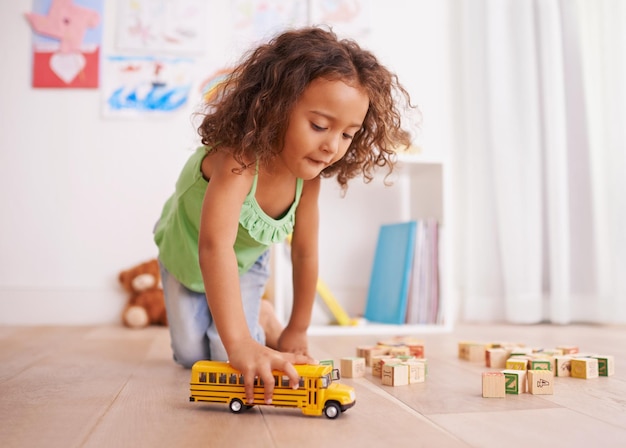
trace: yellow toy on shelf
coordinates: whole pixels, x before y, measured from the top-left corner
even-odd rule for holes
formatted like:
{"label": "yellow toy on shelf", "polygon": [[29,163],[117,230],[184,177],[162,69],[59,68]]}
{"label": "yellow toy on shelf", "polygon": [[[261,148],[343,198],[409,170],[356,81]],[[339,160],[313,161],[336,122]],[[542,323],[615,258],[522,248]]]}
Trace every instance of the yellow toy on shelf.
{"label": "yellow toy on shelf", "polygon": [[[329,365],[293,365],[301,378],[298,389],[290,388],[289,379],[283,372],[273,371],[275,386],[271,405],[278,407],[299,407],[305,415],[319,416],[323,414],[330,419],[334,419],[355,404],[355,392],[353,387],[336,382],[339,378],[338,370]],[[245,404],[244,376],[227,362],[209,361],[203,360],[195,363],[191,369],[190,388],[190,402],[200,401],[216,403],[227,403],[232,413],[238,413],[255,405],[265,405],[263,382],[258,378],[254,379],[254,404]]]}
{"label": "yellow toy on shelf", "polygon": [[[353,326],[358,325],[359,321],[350,317],[346,311],[343,308],[322,279],[318,278],[316,285],[316,292],[322,299],[340,326]],[[287,243],[291,244],[291,234],[287,238]]]}

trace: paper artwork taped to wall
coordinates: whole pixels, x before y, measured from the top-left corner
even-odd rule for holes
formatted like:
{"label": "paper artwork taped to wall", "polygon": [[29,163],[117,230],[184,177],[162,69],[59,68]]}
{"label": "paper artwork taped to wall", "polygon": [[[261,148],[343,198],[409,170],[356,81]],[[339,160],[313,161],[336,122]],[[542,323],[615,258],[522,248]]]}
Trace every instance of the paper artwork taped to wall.
{"label": "paper artwork taped to wall", "polygon": [[308,0],[231,0],[231,9],[233,21],[235,51],[240,52],[267,40],[284,29],[308,25]]}
{"label": "paper artwork taped to wall", "polygon": [[341,37],[346,37],[360,40],[367,37],[371,28],[371,0],[322,0],[318,1],[312,1],[310,7],[310,23],[313,25],[322,23],[330,25],[337,34]]}
{"label": "paper artwork taped to wall", "polygon": [[116,35],[118,50],[139,50],[151,53],[166,53],[180,55],[190,55],[203,53],[205,46],[203,30],[206,26],[206,16],[207,0],[118,0],[118,15]]}
{"label": "paper artwork taped to wall", "polygon": [[195,66],[192,58],[179,57],[161,58],[149,56],[109,56],[104,60],[102,85],[103,100],[103,115],[108,116],[136,117],[149,115],[175,112],[183,107],[188,101],[192,86]]}
{"label": "paper artwork taped to wall", "polygon": [[33,71],[32,86],[38,88],[97,88],[99,81],[99,57],[101,44],[103,0],[33,0],[32,12],[25,15],[33,31]]}

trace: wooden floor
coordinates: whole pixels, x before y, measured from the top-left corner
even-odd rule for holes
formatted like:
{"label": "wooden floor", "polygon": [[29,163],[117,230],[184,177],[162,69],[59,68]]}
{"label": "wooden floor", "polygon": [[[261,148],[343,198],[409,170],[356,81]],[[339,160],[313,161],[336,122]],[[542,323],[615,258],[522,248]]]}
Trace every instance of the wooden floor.
{"label": "wooden floor", "polygon": [[[232,414],[226,405],[188,402],[189,372],[175,365],[171,359],[167,329],[157,328],[135,331],[117,327],[0,327],[0,446],[6,448],[45,447],[290,447],[500,447],[626,447],[626,327],[587,326],[457,326],[450,334],[414,335],[423,338],[430,371],[425,383],[399,387],[384,386],[369,374],[364,378],[340,380],[356,387],[357,405],[336,419],[303,416],[299,410],[257,406],[242,414]],[[537,347],[578,344],[582,351],[615,355],[616,375],[589,380],[556,378],[554,396],[523,395],[494,399],[481,398],[481,373],[486,367],[457,359],[457,342],[470,339],[482,341],[514,341]],[[378,336],[311,336],[312,353],[319,359],[335,359],[355,355],[357,345],[377,342]]]}

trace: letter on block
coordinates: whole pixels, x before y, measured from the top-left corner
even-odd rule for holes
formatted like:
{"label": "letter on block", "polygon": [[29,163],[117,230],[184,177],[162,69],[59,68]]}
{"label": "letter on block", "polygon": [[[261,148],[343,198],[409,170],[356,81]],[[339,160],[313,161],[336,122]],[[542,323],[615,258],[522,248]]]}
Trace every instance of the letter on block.
{"label": "letter on block", "polygon": [[381,378],[382,376],[382,364],[383,366],[385,360],[391,359],[391,355],[378,355],[372,357],[371,363],[372,375],[376,377]]}
{"label": "letter on block", "polygon": [[559,377],[567,377],[571,376],[571,361],[572,357],[568,355],[562,356],[555,356],[555,375]]}
{"label": "letter on block", "polygon": [[599,376],[598,367],[598,360],[594,358],[574,358],[570,360],[571,370],[571,377],[578,378],[588,379],[592,378],[596,378]]}
{"label": "letter on block", "polygon": [[365,373],[365,358],[359,357],[347,357],[340,360],[341,373],[342,377],[348,378],[352,378],[363,377]]}
{"label": "letter on block", "polygon": [[526,370],[503,370],[502,372],[505,377],[505,390],[506,394],[518,394],[525,393],[527,389],[526,378]]}
{"label": "letter on block", "polygon": [[409,370],[407,364],[384,364],[382,371],[382,385],[397,386],[407,385],[409,381]]}
{"label": "letter on block", "polygon": [[592,357],[598,360],[598,370],[599,376],[610,376],[614,374],[614,357],[610,355],[604,356],[597,355]]}
{"label": "letter on block", "polygon": [[529,362],[529,370],[548,370],[552,371],[553,369],[552,363],[552,359],[548,359],[536,358],[535,359],[531,359]]}
{"label": "letter on block", "polygon": [[485,398],[505,398],[505,375],[501,372],[482,372],[482,396]]}
{"label": "letter on block", "polygon": [[528,389],[531,394],[538,395],[552,395],[554,392],[554,376],[552,372],[548,370],[530,370],[527,372],[528,378]]}
{"label": "letter on block", "polygon": [[528,366],[528,359],[525,357],[510,357],[506,362],[506,369],[509,370],[523,370],[523,371],[527,370]]}
{"label": "letter on block", "polygon": [[424,382],[426,378],[426,365],[424,362],[412,360],[404,362],[408,367],[408,384],[419,383]]}

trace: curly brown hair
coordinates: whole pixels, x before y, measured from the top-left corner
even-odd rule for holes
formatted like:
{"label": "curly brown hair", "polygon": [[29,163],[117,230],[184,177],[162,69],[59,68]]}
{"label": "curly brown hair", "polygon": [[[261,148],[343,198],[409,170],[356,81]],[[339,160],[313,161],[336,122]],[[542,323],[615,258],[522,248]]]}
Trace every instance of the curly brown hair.
{"label": "curly brown hair", "polygon": [[321,77],[331,80],[343,80],[364,90],[369,98],[369,107],[362,127],[355,135],[347,152],[343,158],[322,171],[321,176],[326,178],[335,176],[342,189],[346,190],[348,180],[361,174],[366,182],[371,182],[375,168],[387,166],[391,174],[395,162],[396,148],[408,147],[411,142],[410,134],[402,127],[399,103],[406,109],[415,109],[408,93],[400,84],[396,75],[383,66],[371,52],[363,49],[353,40],[343,39],[339,40],[334,32],[316,26],[286,31],[249,53],[219,87],[219,92],[207,104],[198,130],[202,143],[213,150],[229,150],[244,170],[248,166],[245,161],[256,160],[270,167],[275,154],[281,151],[291,109],[312,80]]}

